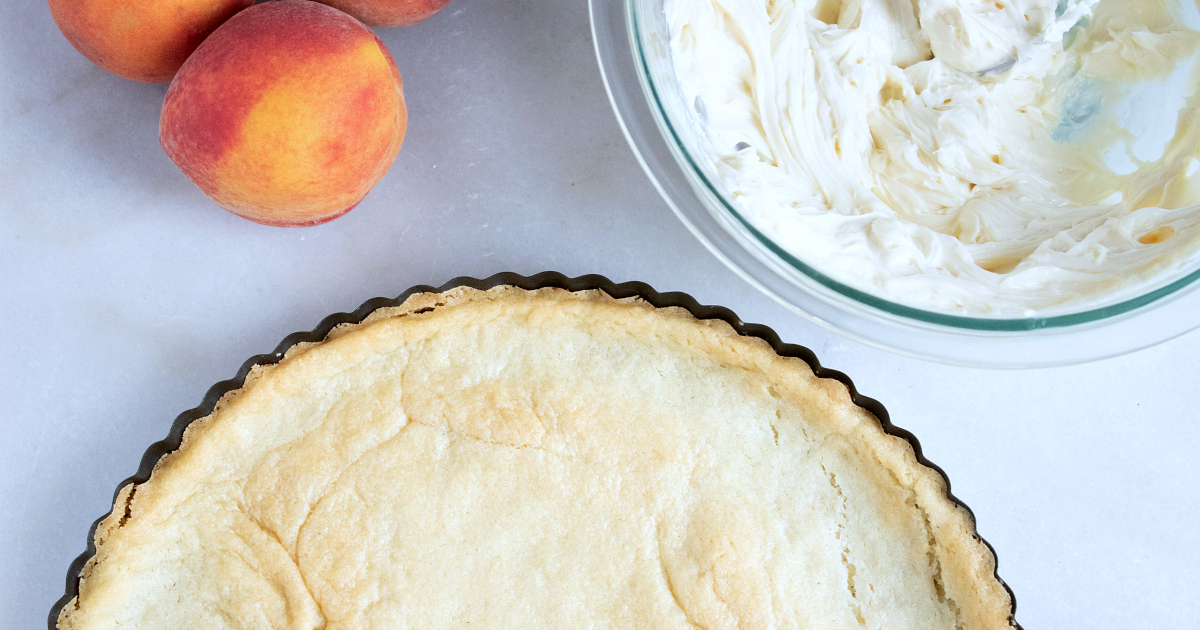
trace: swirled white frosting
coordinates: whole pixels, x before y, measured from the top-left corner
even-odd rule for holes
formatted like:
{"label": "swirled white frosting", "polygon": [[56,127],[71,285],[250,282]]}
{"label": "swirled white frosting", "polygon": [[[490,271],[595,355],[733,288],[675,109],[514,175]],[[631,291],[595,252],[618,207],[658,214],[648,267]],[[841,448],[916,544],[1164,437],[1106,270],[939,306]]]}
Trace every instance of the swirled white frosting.
{"label": "swirled white frosting", "polygon": [[[1190,0],[1048,0],[666,0],[673,65],[686,103],[695,103],[700,123],[689,147],[750,222],[785,249],[835,280],[906,305],[969,316],[1026,316],[1088,307],[1135,293],[1194,268],[1200,227],[1200,176],[1195,176],[1200,130],[1195,54],[1200,34],[1185,25],[1181,11],[1196,12]],[[1152,130],[1143,117],[1167,117],[1166,135]]]}

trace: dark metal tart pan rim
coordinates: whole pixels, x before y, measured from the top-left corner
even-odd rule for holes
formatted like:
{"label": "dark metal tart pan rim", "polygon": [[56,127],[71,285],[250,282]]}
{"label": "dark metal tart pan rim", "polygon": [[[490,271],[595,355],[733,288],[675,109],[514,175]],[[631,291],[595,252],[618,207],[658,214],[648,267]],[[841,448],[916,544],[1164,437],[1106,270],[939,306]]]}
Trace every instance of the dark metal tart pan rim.
{"label": "dark metal tart pan rim", "polygon": [[[725,307],[701,304],[688,294],[680,292],[659,292],[643,282],[616,283],[603,276],[594,274],[572,277],[556,272],[544,272],[528,276],[505,271],[482,279],[464,276],[455,278],[439,287],[424,285],[413,286],[395,298],[376,297],[368,300],[353,311],[329,315],[310,331],[295,332],[285,337],[272,352],[251,357],[243,363],[233,378],[218,382],[209,388],[200,404],[176,417],[166,438],[150,445],[142,457],[137,473],[121,482],[114,493],[113,503],[126,485],[146,482],[161,458],[179,447],[184,433],[191,423],[209,415],[224,395],[241,387],[253,366],[274,364],[280,361],[289,349],[298,344],[322,342],[340,324],[359,324],[377,309],[400,306],[411,296],[422,293],[439,293],[460,287],[485,290],[500,286],[513,286],[527,290],[558,288],[574,292],[598,289],[617,299],[637,297],[658,308],[682,307],[698,319],[726,321],[739,335],[762,338],[781,356],[799,358],[810,366],[817,377],[836,380],[846,386],[854,403],[875,416],[887,434],[903,439],[911,445],[919,463],[937,472],[944,480],[947,497],[969,515],[975,535],[996,559],[994,548],[978,534],[975,516],[969,507],[953,495],[948,477],[941,468],[924,457],[919,441],[909,432],[892,424],[888,412],[880,402],[859,393],[850,378],[841,372],[823,367],[811,349],[783,342],[775,331],[764,325],[744,322],[731,310]],[[95,553],[95,532],[100,523],[111,514],[111,510],[95,521],[89,529],[86,551],[73,560],[68,569],[64,594],[52,607],[48,620],[48,630],[56,630],[60,612],[78,593],[82,570]],[[1016,601],[1011,589],[996,572],[994,576],[1009,594],[1012,606],[1009,620],[1018,630],[1022,627],[1015,621]]]}

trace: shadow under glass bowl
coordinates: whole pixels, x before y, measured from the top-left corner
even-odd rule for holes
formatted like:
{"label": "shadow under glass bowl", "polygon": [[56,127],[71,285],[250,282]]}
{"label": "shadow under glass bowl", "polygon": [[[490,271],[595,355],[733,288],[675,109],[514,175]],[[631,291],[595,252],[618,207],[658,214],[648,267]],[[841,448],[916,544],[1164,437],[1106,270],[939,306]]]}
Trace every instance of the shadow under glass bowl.
{"label": "shadow under glass bowl", "polygon": [[709,250],[744,279],[801,316],[860,342],[909,356],[955,364],[982,367],[1037,367],[1074,364],[1114,356],[1155,345],[1200,327],[1200,260],[1180,272],[1152,278],[1135,297],[1081,311],[1024,318],[963,317],[905,306],[852,287],[829,277],[774,242],[744,216],[692,155],[703,150],[693,105],[685,102],[672,62],[663,0],[589,0],[593,37],[602,76],[623,131],[648,176],[678,217]]}

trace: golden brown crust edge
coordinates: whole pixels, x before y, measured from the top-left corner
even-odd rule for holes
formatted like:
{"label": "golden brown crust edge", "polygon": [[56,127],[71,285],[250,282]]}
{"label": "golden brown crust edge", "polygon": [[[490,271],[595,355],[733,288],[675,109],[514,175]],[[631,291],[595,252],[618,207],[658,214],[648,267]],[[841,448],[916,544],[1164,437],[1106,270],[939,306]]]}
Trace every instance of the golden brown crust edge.
{"label": "golden brown crust edge", "polygon": [[[1012,602],[1010,594],[995,575],[995,557],[976,532],[970,512],[950,499],[944,477],[918,460],[912,445],[906,439],[886,433],[880,420],[854,403],[847,387],[837,380],[816,377],[802,359],[779,356],[765,339],[740,335],[726,321],[699,319],[682,307],[657,308],[639,297],[616,299],[598,289],[572,292],[565,289],[551,288],[528,290],[506,285],[486,290],[458,287],[439,293],[421,293],[410,296],[402,305],[376,309],[359,323],[336,325],[322,342],[296,344],[287,350],[280,362],[288,361],[332,340],[380,321],[420,315],[477,300],[519,299],[536,297],[568,301],[594,301],[659,311],[669,317],[705,327],[715,348],[731,349],[741,362],[759,366],[785,361],[831,406],[853,410],[853,414],[868,421],[854,423],[853,432],[873,457],[899,484],[911,491],[911,501],[925,518],[930,546],[930,559],[936,568],[935,584],[939,595],[954,612],[962,627],[988,630],[1016,628],[1011,619]],[[155,483],[155,473],[187,450],[192,439],[230,404],[277,368],[278,363],[253,366],[241,387],[222,396],[210,414],[187,425],[179,448],[161,457],[146,483],[126,485],[119,491],[110,514],[99,523],[94,536],[95,552],[80,572],[79,593],[61,609],[56,626],[62,630],[73,630],[72,616],[82,598],[88,597],[88,579],[106,558],[105,541],[135,513],[138,488]]]}

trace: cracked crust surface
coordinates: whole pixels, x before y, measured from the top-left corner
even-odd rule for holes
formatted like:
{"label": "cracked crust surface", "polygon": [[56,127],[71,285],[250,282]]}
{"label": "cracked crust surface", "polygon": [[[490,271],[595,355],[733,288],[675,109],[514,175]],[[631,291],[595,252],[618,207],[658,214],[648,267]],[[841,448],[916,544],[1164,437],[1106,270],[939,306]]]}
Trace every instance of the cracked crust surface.
{"label": "cracked crust surface", "polygon": [[97,553],[84,569],[79,595],[58,618],[61,630],[203,627],[222,628],[336,629],[476,627],[1009,629],[1009,597],[994,576],[994,558],[974,535],[969,517],[947,499],[941,477],[918,463],[908,442],[884,433],[875,417],[853,404],[843,384],[815,377],[803,360],[780,357],[761,339],[738,336],[725,322],[697,320],[681,308],[657,309],[637,299],[615,300],[602,293],[503,288],[415,295],[401,307],[379,310],[361,324],[337,329],[322,343],[294,347],[278,365],[255,368],[243,388],[224,397],[213,414],[190,425],[180,449],[162,459],[147,483],[125,489],[96,534]]}

